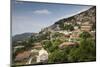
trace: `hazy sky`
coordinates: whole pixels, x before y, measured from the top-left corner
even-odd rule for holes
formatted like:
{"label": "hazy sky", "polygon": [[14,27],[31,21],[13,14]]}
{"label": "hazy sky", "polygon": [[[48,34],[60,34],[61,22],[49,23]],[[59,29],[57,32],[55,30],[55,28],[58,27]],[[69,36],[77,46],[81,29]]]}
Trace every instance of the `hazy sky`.
{"label": "hazy sky", "polygon": [[21,33],[30,32],[36,32],[36,33],[40,31],[42,27],[43,28],[49,26],[55,23],[55,21],[59,20],[61,18],[67,17],[81,12],[90,8],[92,6],[85,6],[77,5],[65,4],[67,5],[61,4],[54,4],[44,3],[28,2],[20,2],[13,0],[12,1],[12,35],[21,34]]}

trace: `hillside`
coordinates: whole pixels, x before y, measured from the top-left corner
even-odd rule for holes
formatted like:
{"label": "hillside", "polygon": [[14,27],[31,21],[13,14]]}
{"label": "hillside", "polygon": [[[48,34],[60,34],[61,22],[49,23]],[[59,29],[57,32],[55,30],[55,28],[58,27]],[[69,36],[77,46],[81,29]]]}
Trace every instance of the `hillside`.
{"label": "hillside", "polygon": [[34,34],[35,36],[35,33],[22,33],[24,34],[19,34],[12,37],[12,40],[15,41],[21,41],[29,38]]}
{"label": "hillside", "polygon": [[[95,24],[96,20],[96,16],[95,18],[96,14],[95,15],[96,11],[96,7],[94,6],[89,9],[76,15],[66,18],[61,19],[56,22],[52,25],[44,29],[45,30],[50,29],[55,31],[60,30],[61,30],[60,25],[64,24],[69,23],[73,25],[77,25],[79,23],[77,22],[83,23],[87,21],[89,21],[91,24]],[[94,26],[95,26],[96,25],[94,25]]]}
{"label": "hillside", "polygon": [[[95,61],[96,59],[96,44],[95,42],[96,38],[95,33],[96,35],[96,8],[95,6],[85,11],[70,17],[61,19],[56,22],[52,25],[43,29],[38,33],[27,33],[16,35],[12,38],[13,42],[13,50],[14,48],[13,55],[13,61],[15,65],[25,65],[29,64],[52,63],[67,63],[78,62]],[[30,60],[30,63],[26,63],[29,62]],[[38,60],[39,57],[39,62]]]}
{"label": "hillside", "polygon": [[[41,35],[42,37],[42,33],[48,31],[48,30],[57,31],[62,30],[61,26],[62,27],[61,25],[68,24],[68,23],[74,26],[79,24],[77,23],[81,23],[80,24],[85,22],[88,21],[89,21],[91,25],[92,23],[95,29],[96,16],[95,18],[96,14],[95,15],[96,11],[96,7],[94,6],[89,9],[76,15],[66,18],[61,19],[56,22],[52,25],[48,27],[47,27],[40,31],[40,35],[39,36]],[[13,41],[17,41],[24,40],[30,37],[30,35],[31,37],[33,33],[24,33],[22,34],[16,35],[13,37],[12,38]],[[36,34],[35,32],[34,35]]]}

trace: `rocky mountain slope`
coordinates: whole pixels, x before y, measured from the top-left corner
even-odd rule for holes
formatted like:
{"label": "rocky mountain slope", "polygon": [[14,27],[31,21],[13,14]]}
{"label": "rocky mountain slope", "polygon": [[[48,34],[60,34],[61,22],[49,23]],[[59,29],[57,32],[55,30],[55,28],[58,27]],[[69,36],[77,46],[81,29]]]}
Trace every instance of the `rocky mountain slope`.
{"label": "rocky mountain slope", "polygon": [[72,25],[76,25],[78,22],[83,23],[87,21],[89,21],[92,25],[93,23],[95,27],[96,17],[96,7],[94,6],[89,9],[76,15],[72,16],[68,18],[64,18],[56,22],[52,25],[44,29],[44,31],[48,29],[55,30],[53,31],[60,30],[61,30],[60,26],[61,24],[72,23]]}
{"label": "rocky mountain slope", "polygon": [[36,37],[36,38],[40,37],[38,38],[44,38],[44,34],[42,34],[48,31],[48,30],[57,31],[62,30],[61,27],[61,25],[65,24],[69,24],[68,23],[74,26],[78,24],[79,23],[81,23],[88,22],[89,20],[90,24],[93,24],[94,29],[96,25],[95,26],[96,22],[96,7],[94,6],[89,9],[76,15],[66,18],[61,19],[54,23],[54,24],[50,26],[45,28],[39,32],[39,34],[34,33],[35,34],[33,35],[33,33],[23,33],[25,34],[16,35],[13,37],[12,38],[13,42],[16,41],[24,40],[30,38],[31,36],[36,36],[35,35],[39,37]]}
{"label": "rocky mountain slope", "polygon": [[29,38],[34,34],[35,36],[35,33],[22,33],[24,34],[19,34],[12,37],[12,40],[15,41],[21,41]]}

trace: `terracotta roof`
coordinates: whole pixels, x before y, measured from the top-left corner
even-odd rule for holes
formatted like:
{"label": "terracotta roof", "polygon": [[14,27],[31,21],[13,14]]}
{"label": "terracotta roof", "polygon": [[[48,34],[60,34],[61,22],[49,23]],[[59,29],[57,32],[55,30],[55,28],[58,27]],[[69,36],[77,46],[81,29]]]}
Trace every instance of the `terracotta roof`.
{"label": "terracotta roof", "polygon": [[61,44],[60,43],[59,48],[62,48],[66,46],[74,46],[79,44],[75,42],[65,42]]}
{"label": "terracotta roof", "polygon": [[42,48],[42,45],[36,45],[38,46],[34,46],[33,48]]}
{"label": "terracotta roof", "polygon": [[41,43],[34,43],[33,49],[34,48],[42,48],[42,47]]}
{"label": "terracotta roof", "polygon": [[40,45],[41,45],[41,43],[35,43],[32,45],[37,45],[35,46]]}
{"label": "terracotta roof", "polygon": [[20,53],[16,56],[15,61],[20,61],[26,59],[30,57],[31,53],[30,51],[25,51],[22,53]]}

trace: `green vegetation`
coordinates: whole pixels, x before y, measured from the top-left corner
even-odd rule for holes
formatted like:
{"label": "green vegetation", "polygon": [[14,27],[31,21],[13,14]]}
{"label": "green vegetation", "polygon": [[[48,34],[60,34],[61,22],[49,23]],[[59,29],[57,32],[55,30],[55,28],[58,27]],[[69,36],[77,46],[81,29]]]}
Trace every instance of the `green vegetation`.
{"label": "green vegetation", "polygon": [[90,34],[91,33],[86,32],[82,32],[80,35],[80,39],[78,41],[80,42],[79,46],[68,46],[62,49],[61,50],[58,46],[65,41],[63,40],[65,39],[56,38],[58,37],[62,37],[62,34],[58,33],[55,33],[53,36],[54,39],[52,40],[46,38],[51,35],[49,35],[50,33],[43,35],[44,36],[43,40],[42,38],[38,38],[36,39],[33,37],[29,37],[31,38],[27,40],[29,41],[24,41],[19,44],[23,44],[25,47],[17,49],[14,55],[12,56],[16,56],[19,52],[22,52],[31,48],[31,46],[35,46],[31,44],[37,42],[39,42],[41,39],[41,42],[43,46],[44,50],[45,48],[49,54],[48,58],[49,56],[48,63],[54,63],[69,62],[79,62],[88,61],[92,61],[96,60],[96,47],[95,42],[92,38]]}
{"label": "green vegetation", "polygon": [[[19,35],[16,35],[14,39],[13,37],[13,43],[12,41],[13,46],[13,50],[15,50],[11,53],[13,53],[13,57],[12,55],[13,61],[12,59],[13,64],[24,64],[30,59],[28,58],[24,60],[19,61],[15,61],[16,56],[22,52],[23,53],[25,51],[29,51],[34,52],[29,56],[33,57],[32,62],[32,64],[43,64],[41,63],[37,63],[36,60],[37,57],[34,55],[38,55],[38,51],[42,48],[44,48],[48,53],[48,62],[46,63],[60,63],[67,62],[65,63],[74,62],[80,62],[91,61],[95,61],[96,59],[96,47],[95,38],[95,34],[94,34],[96,29],[95,16],[95,12],[93,8],[91,12],[90,9],[88,13],[88,11],[83,12],[78,15],[69,17],[70,18],[64,18],[56,22],[55,24],[45,28],[46,29],[42,29],[39,33],[33,33],[35,34],[31,33],[30,34],[28,33],[23,34]],[[82,30],[82,26],[86,26],[84,25],[91,27],[89,26],[93,27],[87,32],[87,30],[86,29]],[[83,24],[86,22],[88,22],[89,25]],[[23,47],[19,47],[17,46],[25,46]],[[76,28],[75,30],[73,29]],[[20,63],[15,63],[18,62]],[[59,25],[59,29],[58,27]],[[80,23],[77,23],[78,22]],[[72,45],[73,44],[75,45]],[[61,46],[63,47],[60,47]],[[18,48],[15,48],[16,47]]]}
{"label": "green vegetation", "polygon": [[61,22],[60,27],[62,30],[66,30],[73,31],[74,30],[74,26],[71,24],[67,24],[69,25],[62,23]]}
{"label": "green vegetation", "polygon": [[65,48],[61,50],[62,49],[54,49],[56,50],[50,53],[48,63],[59,63],[66,62],[70,62],[69,57],[70,52],[72,49],[79,48],[76,46],[69,46],[65,47]]}
{"label": "green vegetation", "polygon": [[89,39],[83,39],[81,40],[79,48],[75,49],[72,49],[69,55],[69,62],[75,62],[88,61],[95,61],[96,60],[95,56],[96,58],[96,50],[95,41],[91,40],[93,39],[87,38]]}
{"label": "green vegetation", "polygon": [[47,40],[42,42],[44,49],[45,49],[49,52],[52,52],[58,49],[58,45],[62,43],[63,41],[59,39],[54,39],[56,40]]}
{"label": "green vegetation", "polygon": [[49,57],[49,63],[60,63],[66,61],[64,60],[68,60],[67,59],[66,53],[61,50],[56,50],[50,54]]}
{"label": "green vegetation", "polygon": [[62,50],[58,49],[56,49],[50,53],[49,58],[49,63],[54,63],[67,62],[77,62],[90,61],[95,61],[96,60],[95,56],[96,58],[96,50],[95,41],[90,38],[86,39],[82,39],[79,46],[71,46],[73,47],[69,46],[67,47]]}
{"label": "green vegetation", "polygon": [[91,34],[87,32],[83,32],[80,34],[80,38],[87,39],[85,38],[90,38],[91,36]]}
{"label": "green vegetation", "polygon": [[64,35],[62,33],[56,32],[52,35],[53,38],[62,37]]}
{"label": "green vegetation", "polygon": [[71,25],[66,25],[64,26],[64,30],[66,30],[73,31],[74,29],[74,27],[70,24]]}
{"label": "green vegetation", "polygon": [[[54,51],[50,52],[49,57],[49,62],[47,63],[54,63],[69,62],[78,62],[91,61],[95,61],[96,59],[96,47],[95,42],[91,37],[91,35],[87,32],[82,32],[84,33],[80,34],[81,38],[80,41],[80,45],[78,46],[68,46],[61,50],[62,49],[56,48],[52,50]],[[58,41],[55,42],[58,43],[60,42]],[[58,44],[54,44],[56,45]],[[51,47],[53,47],[52,45]]]}

